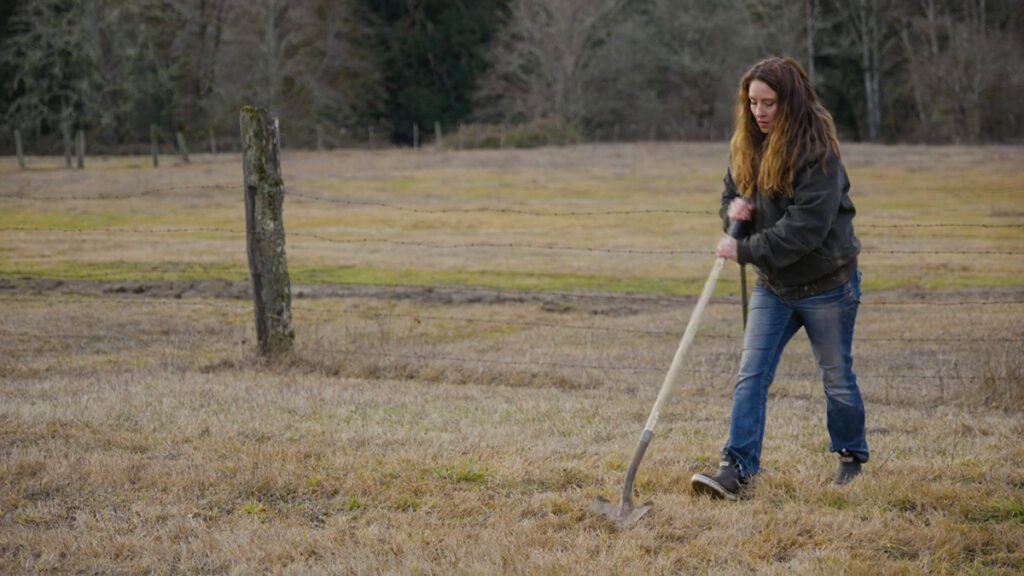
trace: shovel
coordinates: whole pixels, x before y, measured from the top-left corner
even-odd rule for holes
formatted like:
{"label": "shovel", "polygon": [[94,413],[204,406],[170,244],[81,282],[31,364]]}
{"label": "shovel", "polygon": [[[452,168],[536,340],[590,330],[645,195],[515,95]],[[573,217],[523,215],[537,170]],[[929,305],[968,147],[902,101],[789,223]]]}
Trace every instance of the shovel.
{"label": "shovel", "polygon": [[[627,471],[621,494],[621,504],[616,505],[601,497],[597,497],[588,510],[606,517],[624,527],[638,520],[646,514],[653,504],[649,501],[638,507],[633,500],[633,486],[637,470],[652,438],[662,405],[671,393],[683,360],[696,334],[698,325],[716,284],[716,282],[726,259],[718,257],[706,281],[701,294],[693,310],[683,336],[650,414]],[[743,221],[735,221],[730,224],[728,234],[735,238],[739,233]]]}

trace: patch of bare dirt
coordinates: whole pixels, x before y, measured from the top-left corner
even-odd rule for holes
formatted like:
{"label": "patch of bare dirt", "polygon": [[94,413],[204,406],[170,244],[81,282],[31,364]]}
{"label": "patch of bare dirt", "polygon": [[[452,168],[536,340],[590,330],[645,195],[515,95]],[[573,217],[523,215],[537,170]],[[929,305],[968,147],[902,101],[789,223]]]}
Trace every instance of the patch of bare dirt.
{"label": "patch of bare dirt", "polygon": [[[683,306],[696,300],[694,296],[670,296],[577,292],[550,292],[507,290],[459,286],[398,286],[364,285],[314,284],[292,286],[292,299],[361,298],[414,302],[423,304],[446,305],[524,303],[537,303],[545,312],[562,313],[585,311],[593,314],[611,316],[628,315],[672,305]],[[99,281],[32,278],[0,279],[0,294],[57,294],[125,297],[174,298],[208,298],[251,299],[251,285],[247,282],[235,282],[224,280],[156,281]]]}
{"label": "patch of bare dirt", "polygon": [[[537,303],[545,312],[562,313],[585,311],[596,315],[615,316],[628,315],[675,306],[680,308],[693,304],[695,296],[648,295],[588,292],[553,292],[506,290],[460,286],[405,286],[314,284],[292,286],[292,299],[363,298],[412,302],[431,305],[447,305],[523,303]],[[0,279],[0,294],[54,294],[112,296],[117,297],[250,299],[252,294],[250,283],[223,280],[153,281],[110,281],[64,280],[40,278]],[[911,289],[876,291],[865,294],[864,304],[892,302],[911,303],[1013,301],[1024,301],[1024,287],[1011,287],[945,291],[939,292]]]}

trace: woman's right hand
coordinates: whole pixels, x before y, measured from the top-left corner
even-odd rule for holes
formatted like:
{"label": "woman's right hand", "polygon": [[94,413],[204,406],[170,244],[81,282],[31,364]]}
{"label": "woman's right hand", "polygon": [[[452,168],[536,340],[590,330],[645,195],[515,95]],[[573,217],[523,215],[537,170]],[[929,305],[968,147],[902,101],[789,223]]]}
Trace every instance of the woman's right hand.
{"label": "woman's right hand", "polygon": [[727,215],[730,221],[746,221],[751,219],[754,209],[754,205],[741,198],[734,198],[730,203],[727,210]]}

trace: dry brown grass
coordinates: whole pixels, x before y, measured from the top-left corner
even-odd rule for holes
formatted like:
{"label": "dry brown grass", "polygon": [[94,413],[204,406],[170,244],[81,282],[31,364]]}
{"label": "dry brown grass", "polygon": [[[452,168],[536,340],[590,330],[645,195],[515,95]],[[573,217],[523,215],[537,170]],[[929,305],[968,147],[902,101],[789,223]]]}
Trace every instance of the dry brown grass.
{"label": "dry brown grass", "polygon": [[[9,573],[708,573],[1017,574],[1024,570],[1024,432],[1021,256],[865,254],[866,291],[855,347],[856,366],[866,401],[872,458],[863,477],[843,489],[831,486],[822,396],[808,348],[800,335],[788,349],[770,399],[764,468],[748,498],[732,505],[696,498],[688,488],[691,473],[713,467],[725,435],[740,332],[734,267],[713,301],[637,478],[638,499],[655,501],[653,513],[624,531],[585,512],[594,496],[616,497],[629,458],[694,302],[690,296],[473,289],[295,286],[295,356],[269,365],[254,356],[251,306],[242,281],[212,266],[244,266],[244,247],[232,235],[195,231],[167,236],[144,232],[67,233],[56,228],[106,220],[104,227],[238,227],[237,190],[194,190],[107,201],[0,199],[2,226],[34,229],[0,234],[0,566]],[[458,206],[468,202],[546,209],[608,210],[655,205],[714,207],[722,147],[681,145],[415,155],[402,152],[285,155],[286,180],[307,193],[416,205]],[[1020,223],[1020,149],[854,148],[847,151],[863,222],[885,224],[912,217],[927,222]],[[431,242],[475,240],[631,247],[712,246],[718,230],[701,215],[605,218],[604,231],[552,225],[534,218],[482,213],[452,217],[290,200],[285,206],[287,231],[356,236],[401,234]],[[296,235],[289,239],[289,265],[317,267],[363,264],[436,273],[472,268],[563,273],[571,266],[639,278],[674,277],[699,285],[712,263],[708,256],[640,257],[339,244]],[[241,179],[236,158],[200,159],[192,165],[149,171],[139,159],[95,161],[85,173],[42,169],[23,174],[1,164],[0,194],[79,196]],[[863,228],[865,244],[927,250],[975,248],[1021,252],[1019,229]],[[204,266],[199,281],[109,281],[110,262],[152,267],[173,278],[187,262]],[[956,265],[980,284],[941,291],[920,289]],[[19,277],[34,269],[65,270],[64,284]],[[987,194],[982,201],[956,192],[968,182]]]}

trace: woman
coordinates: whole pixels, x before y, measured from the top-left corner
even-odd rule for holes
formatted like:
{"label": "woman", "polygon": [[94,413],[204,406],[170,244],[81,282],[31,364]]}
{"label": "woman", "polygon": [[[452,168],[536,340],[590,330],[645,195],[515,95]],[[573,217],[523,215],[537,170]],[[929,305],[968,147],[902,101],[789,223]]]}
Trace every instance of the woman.
{"label": "woman", "polygon": [[751,298],[738,379],[734,391],[729,435],[716,475],[697,474],[691,479],[695,492],[736,500],[742,487],[758,472],[765,424],[767,393],[785,345],[802,326],[808,335],[827,398],[827,426],[830,437],[830,451],[839,454],[839,467],[833,482],[843,485],[859,474],[869,455],[865,438],[864,407],[852,368],[851,345],[860,295],[860,274],[856,263],[860,245],[851,224],[856,211],[848,195],[849,183],[840,155],[833,119],[820,102],[800,64],[788,57],[764,59],[753,66],[740,80],[735,113],[735,128],[731,143],[731,165],[725,176],[721,215],[727,228],[730,221],[744,221],[739,238],[722,237],[716,255],[756,267],[758,279]]}

